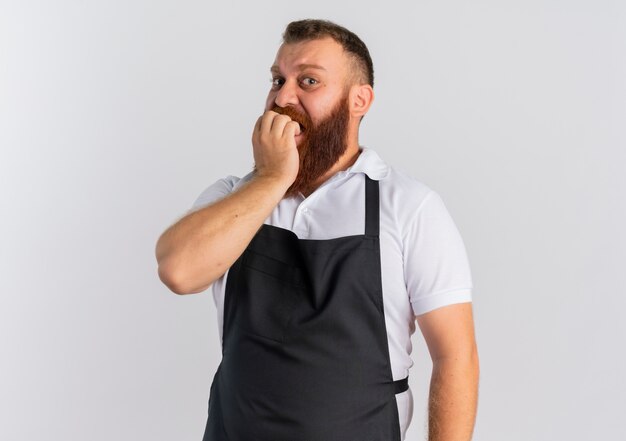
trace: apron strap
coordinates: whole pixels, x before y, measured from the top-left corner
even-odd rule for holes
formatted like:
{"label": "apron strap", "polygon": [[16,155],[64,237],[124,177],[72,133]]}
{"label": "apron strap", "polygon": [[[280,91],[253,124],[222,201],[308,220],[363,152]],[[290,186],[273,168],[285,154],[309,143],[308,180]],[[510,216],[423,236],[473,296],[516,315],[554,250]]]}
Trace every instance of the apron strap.
{"label": "apron strap", "polygon": [[394,394],[398,394],[408,390],[409,385],[408,384],[408,375],[406,378],[399,380],[393,382],[394,386]]}
{"label": "apron strap", "polygon": [[[379,216],[380,210],[379,203],[379,181],[370,179],[365,173],[365,209],[366,213],[365,224],[365,235],[379,237]],[[407,391],[409,386],[407,377],[393,382],[394,394],[398,394]]]}
{"label": "apron strap", "polygon": [[379,212],[380,211],[379,204],[379,182],[370,178],[365,173],[365,209],[366,213],[365,224],[365,235],[379,237]]}

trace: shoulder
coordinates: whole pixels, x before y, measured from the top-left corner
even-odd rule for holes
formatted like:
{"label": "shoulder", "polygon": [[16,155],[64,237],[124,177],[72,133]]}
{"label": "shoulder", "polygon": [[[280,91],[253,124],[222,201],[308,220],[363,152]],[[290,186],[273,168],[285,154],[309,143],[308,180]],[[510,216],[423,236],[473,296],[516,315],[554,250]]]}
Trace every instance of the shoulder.
{"label": "shoulder", "polygon": [[[374,149],[364,147],[362,155],[353,166],[353,170],[365,172],[371,178],[379,181],[381,212],[388,216],[396,228],[399,235],[404,236],[409,228],[418,228],[418,224],[436,220],[446,216],[447,212],[439,194],[428,185],[401,168],[391,165],[382,159]],[[421,215],[425,210],[427,215]]]}
{"label": "shoulder", "polygon": [[423,199],[433,190],[431,187],[422,181],[416,178],[404,170],[394,166],[388,165],[388,171],[385,177],[380,182],[380,186],[392,192],[403,196],[410,195],[414,198]]}
{"label": "shoulder", "polygon": [[414,220],[425,205],[432,204],[432,199],[440,199],[436,191],[432,189],[429,185],[411,175],[407,172],[394,166],[388,166],[388,171],[385,177],[380,180],[379,186],[381,194],[381,205],[392,213],[400,225],[407,225],[412,219]]}
{"label": "shoulder", "polygon": [[400,168],[390,165],[387,161],[383,160],[376,150],[368,147],[362,146],[362,152],[356,162],[350,169],[355,172],[363,172],[371,178],[379,181],[379,187],[381,204],[381,208],[386,211],[388,210],[406,212],[411,212],[416,210],[432,191],[430,187]]}
{"label": "shoulder", "polygon": [[396,235],[406,249],[408,243],[414,243],[419,240],[431,240],[441,244],[442,241],[451,242],[459,233],[451,214],[439,193],[427,184],[403,170],[389,165],[387,175],[379,181],[381,212],[385,213],[393,226]]}

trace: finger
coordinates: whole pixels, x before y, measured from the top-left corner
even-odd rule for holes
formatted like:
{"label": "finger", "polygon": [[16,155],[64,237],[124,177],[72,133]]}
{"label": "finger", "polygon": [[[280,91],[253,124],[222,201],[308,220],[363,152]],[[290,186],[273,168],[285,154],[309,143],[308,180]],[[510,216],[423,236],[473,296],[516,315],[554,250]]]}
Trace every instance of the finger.
{"label": "finger", "polygon": [[258,116],[260,117],[256,120],[252,133],[252,139],[253,141],[257,139],[260,133],[261,127],[262,116]]}
{"label": "finger", "polygon": [[272,127],[271,130],[274,135],[279,136],[279,137],[283,135],[284,129],[287,124],[292,121],[290,117],[285,115],[278,115],[273,119],[272,123]]}
{"label": "finger", "polygon": [[279,114],[276,112],[270,110],[265,112],[262,116],[262,118],[260,130],[262,133],[269,133],[271,129],[273,119]]}
{"label": "finger", "polygon": [[286,125],[284,129],[284,134],[290,138],[294,137],[299,134],[300,134],[300,126],[297,122],[293,121],[289,121]]}
{"label": "finger", "polygon": [[256,121],[253,129],[253,133],[259,132],[261,127],[261,123],[263,115],[262,115],[258,117]]}

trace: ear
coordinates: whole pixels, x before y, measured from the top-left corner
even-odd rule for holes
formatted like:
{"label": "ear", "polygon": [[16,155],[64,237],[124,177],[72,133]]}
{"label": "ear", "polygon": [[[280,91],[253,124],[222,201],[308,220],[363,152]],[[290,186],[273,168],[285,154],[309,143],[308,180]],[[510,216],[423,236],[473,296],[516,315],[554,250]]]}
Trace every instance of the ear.
{"label": "ear", "polygon": [[356,84],[351,87],[349,95],[349,104],[351,116],[360,118],[366,114],[370,107],[374,99],[374,93],[372,87],[368,84]]}

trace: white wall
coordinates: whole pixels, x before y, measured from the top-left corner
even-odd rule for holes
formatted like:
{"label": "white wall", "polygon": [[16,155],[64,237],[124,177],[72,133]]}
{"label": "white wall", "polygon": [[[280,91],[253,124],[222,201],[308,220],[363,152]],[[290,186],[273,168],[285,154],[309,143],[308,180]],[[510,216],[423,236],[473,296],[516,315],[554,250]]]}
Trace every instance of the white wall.
{"label": "white wall", "polygon": [[[269,87],[269,69],[286,23],[299,18],[327,18],[349,27],[367,43],[374,59],[376,100],[362,127],[361,143],[376,149],[389,163],[408,171],[441,194],[465,241],[475,282],[474,309],[481,362],[480,404],[474,440],[486,441],[624,439],[624,312],[626,246],[624,190],[626,99],[626,5],[618,0],[434,1],[336,2],[220,2],[218,9],[209,1],[0,1],[0,263],[1,298],[0,315],[0,440],[200,440],[204,429],[209,386],[220,357],[215,308],[208,293],[180,297],[170,293],[157,277],[154,247],[159,234],[186,211],[204,187],[226,174],[244,175],[252,165],[250,134]],[[423,440],[431,363],[418,330],[411,378],[416,408],[408,440]]]}

